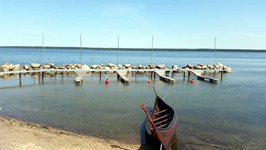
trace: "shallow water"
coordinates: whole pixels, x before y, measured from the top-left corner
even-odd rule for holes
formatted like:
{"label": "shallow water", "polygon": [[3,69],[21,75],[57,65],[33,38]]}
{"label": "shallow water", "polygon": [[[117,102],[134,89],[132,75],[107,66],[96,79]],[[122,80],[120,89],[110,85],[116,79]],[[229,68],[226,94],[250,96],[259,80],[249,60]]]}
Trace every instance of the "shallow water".
{"label": "shallow water", "polygon": [[[234,52],[221,52],[216,54],[216,60],[232,68],[233,73],[223,74],[222,81],[219,73],[215,75],[219,80],[218,84],[212,84],[208,82],[196,80],[195,84],[191,84],[187,78],[183,78],[183,74],[174,74],[173,77],[177,82],[169,87],[169,84],[161,81],[157,77],[151,86],[147,83],[148,78],[142,74],[137,75],[129,73],[128,77],[131,81],[130,85],[126,85],[117,80],[116,74],[108,74],[110,85],[106,87],[103,76],[101,81],[98,74],[91,74],[85,77],[82,86],[75,86],[73,83],[75,76],[61,75],[54,77],[46,76],[43,83],[36,78],[28,76],[22,78],[22,87],[18,86],[18,78],[16,77],[9,79],[0,79],[0,115],[7,116],[77,132],[79,133],[126,141],[136,143],[140,142],[140,133],[142,124],[145,118],[145,115],[141,108],[141,103],[145,103],[147,107],[152,108],[155,96],[152,87],[154,85],[160,97],[165,97],[165,101],[173,107],[177,111],[179,124],[176,134],[178,140],[187,144],[206,145],[222,149],[263,149],[266,145],[265,137],[266,131],[265,127],[266,123],[266,106],[264,90],[266,87],[266,81],[263,79],[266,72],[266,53]],[[177,64],[181,66],[191,62],[192,64],[213,62],[213,53],[209,52],[154,52],[155,56],[154,61],[168,65]],[[122,51],[120,55],[121,62],[128,60],[132,64],[150,64],[150,52]],[[57,56],[52,55],[51,61],[60,64],[76,63],[71,61],[74,50],[56,50],[55,55],[64,54],[57,62]],[[35,57],[21,59],[21,56],[14,56],[12,53],[18,54],[19,49],[6,54],[7,58],[1,64],[5,62],[14,63],[13,61],[30,64]],[[92,62],[87,65],[98,64],[98,60],[96,61],[89,60],[89,58],[96,58],[107,54],[101,51],[99,53],[92,51],[96,54],[85,55],[83,62]],[[116,60],[116,51],[106,51],[111,54],[114,64]],[[103,60],[102,64],[107,64],[110,60]],[[47,55],[52,54],[47,50]]]}

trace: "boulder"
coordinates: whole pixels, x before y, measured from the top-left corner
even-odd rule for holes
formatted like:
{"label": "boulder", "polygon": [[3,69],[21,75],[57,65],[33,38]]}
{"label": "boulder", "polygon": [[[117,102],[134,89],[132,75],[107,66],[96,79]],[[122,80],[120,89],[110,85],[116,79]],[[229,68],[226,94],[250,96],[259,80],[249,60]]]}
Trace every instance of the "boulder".
{"label": "boulder", "polygon": [[116,65],[112,63],[108,63],[110,64],[107,64],[107,67],[113,68],[111,67],[116,67]]}
{"label": "boulder", "polygon": [[28,71],[29,67],[28,65],[24,65],[23,67],[26,71],[27,69]]}
{"label": "boulder", "polygon": [[203,65],[202,64],[201,69],[207,69],[207,65]]}
{"label": "boulder", "polygon": [[174,65],[173,64],[172,69],[178,69],[178,66],[176,65]]}
{"label": "boulder", "polygon": [[54,63],[48,63],[48,66],[49,64],[51,68],[54,68],[55,67]]}
{"label": "boulder", "polygon": [[194,69],[201,69],[201,66],[194,66]]}
{"label": "boulder", "polygon": [[92,65],[91,68],[93,69],[97,69],[98,67],[98,65]]}
{"label": "boulder", "polygon": [[157,67],[155,65],[151,64],[149,66],[150,69],[155,69]]}
{"label": "boulder", "polygon": [[130,66],[132,65],[128,64],[123,65],[127,68],[132,67]]}
{"label": "boulder", "polygon": [[226,73],[231,73],[232,71],[233,70],[229,67],[228,67],[225,69]]}
{"label": "boulder", "polygon": [[14,65],[13,71],[20,71],[20,66],[21,65],[18,64]]}
{"label": "boulder", "polygon": [[82,70],[89,70],[91,68],[87,65],[86,64],[82,65]]}
{"label": "boulder", "polygon": [[138,69],[144,69],[144,66],[140,64],[139,66],[138,64]]}
{"label": "boulder", "polygon": [[32,63],[31,66],[33,68],[39,68],[41,65],[37,63]]}
{"label": "boulder", "polygon": [[0,68],[0,72],[8,72],[9,70],[5,68]]}
{"label": "boulder", "polygon": [[14,65],[12,64],[5,64],[1,66],[3,67],[1,68],[3,68],[8,71],[10,71],[14,69]]}
{"label": "boulder", "polygon": [[118,63],[118,68],[121,69],[123,68],[123,65],[119,64]]}
{"label": "boulder", "polygon": [[186,68],[187,67],[190,69],[194,68],[194,65],[192,64],[187,64]]}
{"label": "boulder", "polygon": [[165,67],[165,65],[163,64],[159,64],[155,67],[159,69],[164,69]]}
{"label": "boulder", "polygon": [[42,67],[45,69],[50,69],[52,67],[48,64],[46,64]]}

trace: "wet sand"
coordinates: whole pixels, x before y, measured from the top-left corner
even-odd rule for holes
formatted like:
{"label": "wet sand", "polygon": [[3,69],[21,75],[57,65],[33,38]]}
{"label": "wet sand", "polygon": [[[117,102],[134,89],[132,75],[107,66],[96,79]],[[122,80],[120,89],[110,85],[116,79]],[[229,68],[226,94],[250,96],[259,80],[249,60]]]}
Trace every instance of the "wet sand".
{"label": "wet sand", "polygon": [[61,130],[49,127],[31,123],[20,121],[16,119],[0,116],[0,150],[60,150],[109,150],[131,150],[131,149],[135,150],[139,149],[140,145],[136,144],[130,144],[112,140],[102,139],[87,136]]}

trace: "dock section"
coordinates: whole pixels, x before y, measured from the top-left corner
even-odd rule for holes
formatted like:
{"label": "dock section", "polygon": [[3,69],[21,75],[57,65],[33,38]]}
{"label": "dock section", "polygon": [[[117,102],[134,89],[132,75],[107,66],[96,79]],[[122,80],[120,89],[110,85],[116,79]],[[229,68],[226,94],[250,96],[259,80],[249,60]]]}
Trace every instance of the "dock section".
{"label": "dock section", "polygon": [[127,71],[122,70],[124,71],[120,70],[115,71],[117,72],[117,77],[121,79],[120,80],[124,83],[130,83],[130,80],[126,77]]}
{"label": "dock section", "polygon": [[165,76],[165,71],[155,71],[155,72],[160,78],[160,80],[162,80],[166,82],[173,83],[175,83],[175,79]]}
{"label": "dock section", "polygon": [[76,71],[74,72],[78,75],[77,76],[74,81],[76,85],[77,84],[82,84],[83,80],[83,76],[85,75],[86,71]]}
{"label": "dock section", "polygon": [[217,80],[219,79],[206,76],[203,76],[201,75],[203,72],[199,70],[194,70],[190,72],[193,73],[196,77],[197,75],[197,79],[205,81],[207,80],[212,83],[216,83],[219,81]]}

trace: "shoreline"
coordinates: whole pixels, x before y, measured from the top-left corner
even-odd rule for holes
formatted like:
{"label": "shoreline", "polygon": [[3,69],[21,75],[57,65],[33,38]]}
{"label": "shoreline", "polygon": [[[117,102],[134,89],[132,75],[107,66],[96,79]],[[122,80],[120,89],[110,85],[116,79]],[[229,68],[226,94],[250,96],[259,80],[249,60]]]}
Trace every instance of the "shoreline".
{"label": "shoreline", "polygon": [[22,150],[37,150],[56,149],[60,150],[71,149],[84,149],[103,150],[103,149],[107,150],[111,149],[113,150],[117,149],[119,150],[124,149],[122,150],[139,149],[141,144],[132,144],[113,140],[109,139],[102,139],[90,136],[83,135],[50,127],[32,123],[27,122],[16,119],[3,116],[0,116],[0,149],[11,150],[19,149]]}

